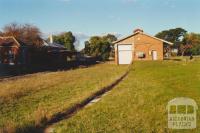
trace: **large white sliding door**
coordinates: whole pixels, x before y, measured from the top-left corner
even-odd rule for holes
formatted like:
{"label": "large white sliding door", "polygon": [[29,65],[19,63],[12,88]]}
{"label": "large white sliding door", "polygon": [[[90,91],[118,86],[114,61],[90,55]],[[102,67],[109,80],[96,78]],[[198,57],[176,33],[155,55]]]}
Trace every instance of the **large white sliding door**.
{"label": "large white sliding door", "polygon": [[132,58],[133,55],[131,54],[133,53],[132,50],[132,45],[131,44],[129,45],[125,44],[127,45],[118,45],[118,58],[119,64],[131,64],[133,56]]}

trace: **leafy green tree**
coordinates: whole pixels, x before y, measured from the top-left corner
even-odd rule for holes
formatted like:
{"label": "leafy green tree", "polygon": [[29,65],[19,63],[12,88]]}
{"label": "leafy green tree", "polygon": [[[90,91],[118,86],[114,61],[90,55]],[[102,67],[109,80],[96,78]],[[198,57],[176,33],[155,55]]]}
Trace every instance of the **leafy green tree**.
{"label": "leafy green tree", "polygon": [[91,52],[90,43],[89,41],[85,41],[85,47],[82,51],[84,52],[82,53],[85,53],[89,55],[91,55],[90,50]]}
{"label": "leafy green tree", "polygon": [[183,39],[183,41],[181,45],[181,49],[182,48],[181,50],[183,56],[185,54],[189,55],[187,54],[199,55],[200,53],[200,34],[194,33],[188,33],[190,34],[186,34]]}
{"label": "leafy green tree", "polygon": [[95,57],[99,58],[101,60],[105,61],[109,59],[112,48],[112,41],[116,40],[116,37],[113,35],[109,34],[107,35],[102,37],[96,36],[91,37],[88,42],[87,40],[85,43],[85,50],[84,48],[85,54]]}
{"label": "leafy green tree", "polygon": [[67,48],[69,50],[70,50],[74,51],[75,49],[74,42],[75,44],[76,39],[74,35],[73,36],[72,32],[64,32],[64,33],[54,36],[53,37],[54,41],[59,44],[64,45],[66,49]]}
{"label": "leafy green tree", "polygon": [[199,44],[195,46],[190,49],[189,52],[193,54],[194,55],[200,55],[200,44]]}
{"label": "leafy green tree", "polygon": [[108,34],[105,36],[102,37],[107,40],[107,41],[111,43],[117,40],[117,37],[116,36],[111,34]]}
{"label": "leafy green tree", "polygon": [[182,40],[186,34],[187,32],[185,29],[181,28],[174,28],[176,29],[171,29],[162,31],[156,34],[155,36],[157,37],[168,41],[174,43],[173,47],[176,48],[178,48],[179,52],[180,53],[181,53],[180,49],[181,43],[182,45]]}
{"label": "leafy green tree", "polygon": [[116,41],[117,41],[117,37],[116,36],[111,34],[108,34],[105,36],[102,37],[107,40],[111,45],[109,46],[111,46],[111,50],[110,55],[112,57],[114,57],[115,53],[114,45],[113,42]]}

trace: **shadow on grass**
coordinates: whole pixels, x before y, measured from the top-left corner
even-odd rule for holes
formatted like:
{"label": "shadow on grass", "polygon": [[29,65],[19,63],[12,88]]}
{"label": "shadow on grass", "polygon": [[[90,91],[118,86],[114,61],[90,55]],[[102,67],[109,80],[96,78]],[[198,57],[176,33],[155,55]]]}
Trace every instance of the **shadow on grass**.
{"label": "shadow on grass", "polygon": [[177,61],[182,61],[182,59],[172,59],[170,60]]}
{"label": "shadow on grass", "polygon": [[45,127],[38,127],[34,125],[27,125],[26,127],[22,127],[16,130],[16,133],[43,133],[43,128]]}
{"label": "shadow on grass", "polygon": [[35,125],[34,123],[30,123],[23,126],[16,126],[11,122],[9,123],[8,123],[1,128],[0,129],[0,133],[43,133],[43,129],[44,127],[35,126]]}
{"label": "shadow on grass", "polygon": [[166,60],[171,61],[169,60],[174,61],[182,61],[182,59],[178,58],[167,58],[163,59]]}

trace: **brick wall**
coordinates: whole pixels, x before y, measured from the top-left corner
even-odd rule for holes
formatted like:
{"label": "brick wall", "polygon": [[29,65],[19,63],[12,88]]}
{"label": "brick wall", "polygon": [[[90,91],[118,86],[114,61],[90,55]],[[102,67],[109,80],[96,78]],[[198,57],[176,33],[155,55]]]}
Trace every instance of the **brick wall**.
{"label": "brick wall", "polygon": [[[134,47],[134,60],[152,60],[152,51],[157,51],[157,59],[159,60],[163,60],[163,42],[153,38],[144,34],[138,34],[135,36],[134,37],[135,42]],[[137,53],[139,52],[144,52],[145,54],[145,58],[138,58]]]}

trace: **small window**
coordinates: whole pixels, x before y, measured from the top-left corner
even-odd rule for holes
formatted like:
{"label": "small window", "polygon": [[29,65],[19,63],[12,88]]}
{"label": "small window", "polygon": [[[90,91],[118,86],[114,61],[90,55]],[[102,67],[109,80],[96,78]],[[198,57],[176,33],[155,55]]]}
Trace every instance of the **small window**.
{"label": "small window", "polygon": [[144,52],[137,52],[137,57],[140,58],[145,58],[146,56]]}

